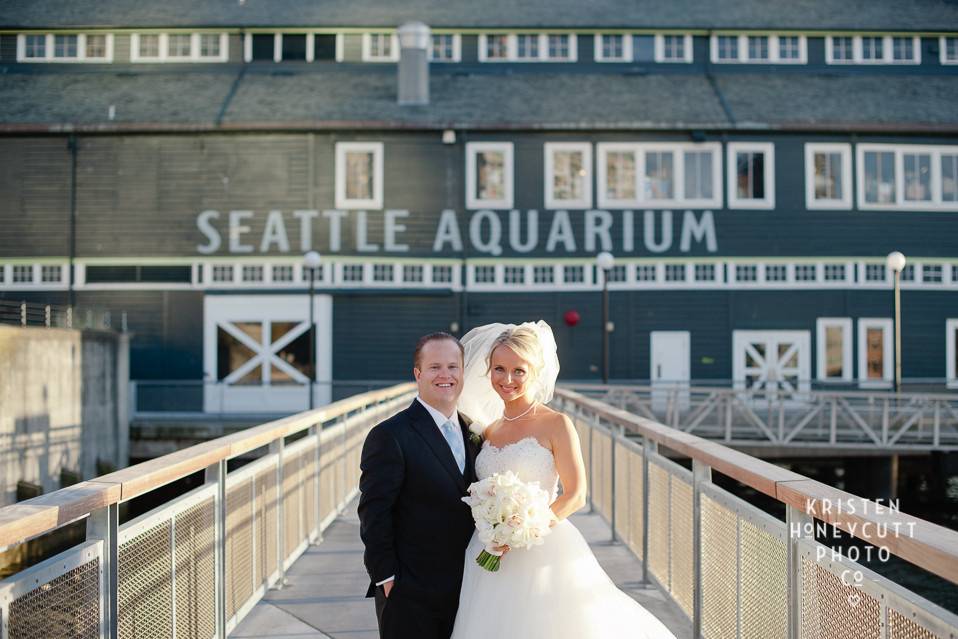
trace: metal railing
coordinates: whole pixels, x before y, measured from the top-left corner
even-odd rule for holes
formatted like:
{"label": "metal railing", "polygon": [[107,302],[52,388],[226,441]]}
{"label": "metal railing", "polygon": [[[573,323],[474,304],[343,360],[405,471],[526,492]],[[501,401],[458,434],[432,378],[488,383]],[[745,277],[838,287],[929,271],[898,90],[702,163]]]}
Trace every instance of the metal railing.
{"label": "metal railing", "polygon": [[[888,580],[863,565],[843,557],[815,539],[815,522],[839,529],[952,582],[958,584],[958,533],[844,492],[713,442],[685,433],[567,389],[557,389],[556,406],[574,419],[589,474],[589,504],[610,523],[614,539],[623,541],[643,563],[643,580],[656,583],[688,615],[695,637],[760,639],[933,638],[958,638],[958,616]],[[712,483],[713,469],[783,503],[787,514],[784,522]],[[692,459],[692,471],[660,454],[660,445]],[[899,526],[894,535],[888,529]]]}
{"label": "metal railing", "polygon": [[[0,324],[10,324],[24,326],[39,326],[63,328],[107,330],[114,328],[110,311],[101,308],[44,304],[22,301],[0,300]],[[126,313],[121,313],[120,325],[115,328],[126,331]]]}
{"label": "metal railing", "polygon": [[811,390],[788,393],[774,391],[680,385],[654,386],[621,386],[578,384],[569,387],[583,394],[685,432],[735,445],[807,447],[839,447],[897,450],[958,450],[958,393],[909,393]]}
{"label": "metal railing", "polygon": [[[192,447],[0,510],[0,551],[78,520],[86,519],[86,542],[0,581],[0,639],[168,637],[174,639],[224,639],[271,586],[283,584],[286,569],[316,540],[358,491],[360,451],[366,434],[374,424],[403,408],[415,394],[412,383],[351,397],[324,407],[265,424]],[[200,471],[204,473],[203,485],[128,522],[120,523],[119,505]],[[267,452],[251,463],[227,473],[227,461],[265,447]]]}

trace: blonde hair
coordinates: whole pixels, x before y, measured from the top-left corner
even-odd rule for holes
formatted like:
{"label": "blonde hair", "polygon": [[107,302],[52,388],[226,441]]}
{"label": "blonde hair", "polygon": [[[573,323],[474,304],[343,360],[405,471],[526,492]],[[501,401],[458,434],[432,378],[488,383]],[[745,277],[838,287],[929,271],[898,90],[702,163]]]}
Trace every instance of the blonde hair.
{"label": "blonde hair", "polygon": [[519,326],[504,330],[494,341],[491,346],[486,359],[487,363],[486,376],[491,372],[491,359],[494,352],[499,346],[507,346],[518,356],[523,360],[529,363],[531,378],[536,379],[544,366],[544,357],[542,347],[537,333],[533,328],[526,326]]}

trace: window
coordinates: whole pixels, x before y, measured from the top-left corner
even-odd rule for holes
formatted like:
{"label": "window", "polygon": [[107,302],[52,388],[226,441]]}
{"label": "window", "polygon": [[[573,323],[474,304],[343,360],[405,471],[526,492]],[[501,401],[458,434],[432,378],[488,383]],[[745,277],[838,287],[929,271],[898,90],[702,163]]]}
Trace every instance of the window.
{"label": "window", "polygon": [[399,60],[399,48],[397,34],[381,32],[383,33],[364,33],[362,44],[362,60],[368,62],[394,62]]}
{"label": "window", "polygon": [[788,64],[805,64],[807,60],[807,39],[804,35],[751,34],[749,35],[714,35],[711,39],[711,61],[718,63],[740,63],[763,64],[773,63]]}
{"label": "window", "polygon": [[452,283],[452,267],[447,265],[436,265],[432,267],[432,279],[433,283]]}
{"label": "window", "polygon": [[922,266],[922,283],[943,283],[943,269],[942,265],[926,264]]}
{"label": "window", "polygon": [[313,61],[336,61],[342,59],[341,46],[342,40],[340,35],[334,34],[318,34],[313,34]]}
{"label": "window", "polygon": [[525,266],[504,266],[504,284],[525,284]]}
{"label": "window", "polygon": [[608,283],[623,283],[627,281],[627,270],[625,265],[614,265],[608,272]]}
{"label": "window", "polygon": [[862,61],[883,61],[884,57],[883,50],[884,41],[882,37],[866,36],[861,38]]}
{"label": "window", "polygon": [[519,34],[515,36],[516,40],[516,58],[520,60],[538,60],[540,56],[539,49],[539,34]]}
{"label": "window", "polygon": [[78,35],[64,35],[58,34],[54,36],[54,58],[65,58],[72,59],[78,57]]}
{"label": "window", "polygon": [[942,36],[939,43],[940,55],[940,64],[958,64],[958,36]]}
{"label": "window", "polygon": [[865,280],[868,282],[886,282],[886,272],[887,268],[885,264],[865,264]]}
{"label": "window", "polygon": [[900,280],[903,282],[914,282],[916,273],[914,264],[909,264],[905,266],[900,275]]}
{"label": "window", "polygon": [[828,62],[833,63],[850,63],[855,61],[855,55],[854,38],[850,36],[830,36],[828,39],[827,49],[828,53],[827,58]]}
{"label": "window", "polygon": [[892,57],[894,61],[901,62],[910,62],[914,60],[915,56],[915,40],[911,37],[896,37],[892,37]]}
{"label": "window", "polygon": [[951,280],[952,284],[958,284],[958,265],[953,265],[951,268]]}
{"label": "window", "polygon": [[892,380],[892,372],[893,368],[891,338],[892,320],[888,319],[863,318],[858,320],[858,361],[859,381],[862,386],[871,386],[886,387]]}
{"label": "window", "polygon": [[920,36],[892,36],[870,35],[868,36],[828,36],[826,46],[826,63],[831,64],[917,64],[921,63]]}
{"label": "window", "polygon": [[948,388],[958,388],[958,319],[946,319],[946,378]]}
{"label": "window", "polygon": [[769,60],[769,40],[768,36],[748,36],[748,59],[752,62],[761,62]]}
{"label": "window", "polygon": [[538,265],[533,267],[533,282],[536,284],[550,284],[555,282],[555,268],[550,265]]}
{"label": "window", "polygon": [[716,277],[716,268],[714,264],[696,264],[694,267],[694,279],[697,281],[715,281]]}
{"label": "window", "polygon": [[475,266],[474,272],[475,282],[479,284],[483,283],[494,284],[496,280],[495,266],[491,265],[483,265],[479,266]]}
{"label": "window", "polygon": [[563,267],[563,277],[564,283],[584,283],[584,267],[580,265],[567,265]]}
{"label": "window", "polygon": [[817,323],[817,376],[820,381],[852,381],[852,340],[851,336],[852,326],[851,318],[818,318]]}
{"label": "window", "polygon": [[305,61],[309,56],[307,34],[300,34],[285,33],[279,34],[280,42],[281,60],[294,60]]}
{"label": "window", "polygon": [[17,41],[17,61],[22,62],[112,62],[112,34],[19,34]]}
{"label": "window", "polygon": [[34,280],[34,274],[32,265],[14,265],[12,268],[12,283],[32,283]]}
{"label": "window", "polygon": [[783,264],[769,264],[765,266],[765,280],[768,282],[783,282],[787,281],[787,265]]}
{"label": "window", "polygon": [[505,34],[480,35],[480,61],[503,61],[509,59],[509,36]]}
{"label": "window", "polygon": [[[138,62],[224,62],[228,61],[227,48],[227,37],[225,33],[134,33],[131,37],[131,62]],[[263,38],[268,39],[267,54],[266,59],[272,60],[274,56],[274,34],[255,34],[251,36],[253,44],[261,42]],[[108,56],[112,56],[110,39],[106,45]]]}
{"label": "window", "polygon": [[847,269],[845,264],[837,264],[829,263],[824,265],[824,281],[846,281],[846,273]]}
{"label": "window", "polygon": [[567,34],[548,34],[547,39],[548,48],[547,49],[547,56],[549,60],[562,61],[573,61],[576,59],[575,42],[574,36]]}
{"label": "window", "polygon": [[99,59],[108,59],[107,39],[107,35],[87,35],[85,43],[85,57],[90,60]]}
{"label": "window", "polygon": [[779,61],[798,61],[802,59],[801,36],[779,36],[778,41]]}
{"label": "window", "polygon": [[392,282],[394,278],[394,265],[387,263],[377,263],[373,265],[373,282]]}
{"label": "window", "polygon": [[343,282],[360,283],[364,280],[364,264],[342,264],[342,278]]}
{"label": "window", "polygon": [[430,52],[430,60],[436,62],[459,62],[461,58],[461,40],[459,34],[433,34]]}
{"label": "window", "polygon": [[740,265],[735,265],[734,273],[736,282],[753,282],[757,281],[758,268],[757,265]]}
{"label": "window", "polygon": [[243,265],[241,273],[241,278],[243,282],[262,282],[264,279],[264,270],[263,266],[253,265]]}
{"label": "window", "polygon": [[[302,274],[303,281],[310,282],[311,280],[315,283],[322,281],[324,274],[324,265],[321,264],[315,268],[303,267]],[[292,282],[292,273],[290,271],[289,277]],[[275,270],[274,275],[275,277]]]}
{"label": "window", "polygon": [[[626,208],[645,205],[658,206],[685,206],[695,208],[721,207],[719,145],[715,143],[641,143],[598,143],[598,161],[599,207],[604,208]],[[641,189],[638,182],[641,177]]]}
{"label": "window", "polygon": [[513,205],[513,143],[487,142],[471,142],[466,144],[466,181],[467,185],[466,206],[470,209],[511,209]]}
{"label": "window", "polygon": [[570,209],[587,209],[592,207],[591,143],[546,143],[544,147],[545,151],[545,207],[551,209],[565,208]]}
{"label": "window", "polygon": [[859,207],[864,209],[897,208],[928,210],[958,210],[958,147],[951,146],[887,145],[861,144],[858,148],[858,191]]}
{"label": "window", "polygon": [[639,281],[653,282],[657,280],[655,265],[637,265],[636,270],[636,280]]}
{"label": "window", "polygon": [[598,34],[595,39],[595,60],[601,62],[630,62],[632,59],[632,40],[630,36],[619,34]]}
{"label": "window", "polygon": [[46,58],[46,35],[29,34],[24,37],[25,46],[24,57],[28,59],[42,59]]}
{"label": "window", "polygon": [[522,34],[479,34],[479,61],[484,62],[509,61],[575,61],[577,56],[576,39],[573,34],[520,33]]}
{"label": "window", "polygon": [[774,192],[774,146],[770,143],[728,143],[729,208],[773,209],[775,205]]}
{"label": "window", "polygon": [[410,264],[404,264],[402,271],[402,281],[409,283],[418,283],[424,281],[424,268],[422,265]]}
{"label": "window", "polygon": [[[289,265],[273,265],[271,273],[273,282],[293,282],[293,267]],[[309,281],[308,273],[304,275],[306,280]]]}
{"label": "window", "polygon": [[661,34],[655,36],[655,58],[656,62],[689,63],[693,61],[692,42],[691,35],[685,34]]}
{"label": "window", "polygon": [[739,40],[738,36],[732,36],[725,35],[721,36],[716,36],[717,40],[717,61],[736,61],[739,59],[738,46]]}
{"label": "window", "polygon": [[6,280],[6,267],[2,264],[0,264],[0,284],[4,283]]}
{"label": "window", "polygon": [[805,144],[806,178],[806,207],[810,209],[850,209],[852,205],[851,172],[851,152],[849,144],[810,144]]}
{"label": "window", "polygon": [[223,39],[223,34],[204,34],[199,34],[199,57],[204,58],[220,58],[222,49],[221,42]]}
{"label": "window", "polygon": [[336,144],[336,168],[335,200],[337,209],[381,209],[383,205],[383,144],[372,142],[344,142]]}
{"label": "window", "polygon": [[58,265],[43,265],[41,268],[41,282],[46,283],[60,283],[62,280],[62,267]]}
{"label": "window", "polygon": [[686,281],[686,268],[685,264],[665,264],[665,281]]}
{"label": "window", "polygon": [[190,34],[170,34],[168,37],[168,43],[167,58],[190,58],[192,55],[192,38]]}
{"label": "window", "polygon": [[813,282],[817,281],[817,267],[813,264],[797,264],[795,267],[795,280],[798,282]]}
{"label": "window", "polygon": [[234,267],[231,265],[213,265],[212,270],[212,282],[233,282],[234,278]]}
{"label": "window", "polygon": [[134,34],[133,38],[136,40],[134,49],[136,53],[134,60],[138,59],[143,60],[151,60],[160,58],[160,34]]}

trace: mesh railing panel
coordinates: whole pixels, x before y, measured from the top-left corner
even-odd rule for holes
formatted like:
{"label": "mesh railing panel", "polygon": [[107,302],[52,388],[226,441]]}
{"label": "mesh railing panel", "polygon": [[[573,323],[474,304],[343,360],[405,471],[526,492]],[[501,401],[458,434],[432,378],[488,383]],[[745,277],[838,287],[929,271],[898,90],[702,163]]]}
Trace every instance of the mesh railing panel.
{"label": "mesh railing panel", "polygon": [[256,475],[254,479],[256,510],[256,531],[255,535],[256,545],[256,564],[254,574],[254,579],[257,586],[266,584],[278,568],[278,528],[276,468],[275,463]]}
{"label": "mesh railing panel", "polygon": [[630,496],[631,485],[629,483],[629,458],[631,454],[624,445],[615,445],[615,485],[619,488],[614,491],[615,507],[615,522],[617,534],[621,540],[629,540],[631,535],[631,524],[632,520],[630,510],[631,501]]}
{"label": "mesh railing panel", "polygon": [[802,639],[882,639],[881,606],[879,601],[855,586],[843,584],[840,578],[822,565],[815,562],[813,558],[802,557],[801,634]]}
{"label": "mesh railing panel", "polygon": [[10,603],[8,639],[50,639],[59,638],[82,639],[99,639],[100,626],[100,586],[99,579],[100,563],[98,558],[78,566],[16,598]]}
{"label": "mesh railing panel", "polygon": [[307,536],[313,531],[318,529],[317,506],[317,493],[316,489],[317,471],[316,450],[315,446],[309,446],[303,454],[302,459],[302,476],[304,496],[304,501],[305,529]]}
{"label": "mesh railing panel", "polygon": [[737,556],[738,546],[736,530],[737,522],[736,514],[705,494],[701,494],[701,548],[702,627],[704,636],[708,639],[735,639],[737,635],[737,572]]}
{"label": "mesh railing panel", "polygon": [[227,490],[227,532],[225,553],[227,586],[226,597],[227,619],[232,618],[252,595],[254,579],[253,570],[253,532],[254,528],[253,511],[253,479],[248,479]]}
{"label": "mesh railing panel", "polygon": [[740,521],[741,594],[740,609],[742,637],[761,637],[765,639],[786,639],[788,634],[787,619],[788,606],[787,553],[787,543],[743,517]]}
{"label": "mesh railing panel", "polygon": [[335,495],[334,460],[334,456],[330,449],[330,444],[321,446],[320,467],[320,504],[321,520],[324,520],[332,514],[336,508]]}
{"label": "mesh railing panel", "polygon": [[608,520],[611,514],[611,456],[610,452],[611,446],[611,439],[604,433],[597,431],[593,433],[593,476],[592,480],[596,485],[597,489],[595,493],[596,500],[594,505],[597,511]]}
{"label": "mesh railing panel", "polygon": [[649,532],[649,570],[665,588],[669,589],[669,547],[671,532],[668,525],[670,504],[669,491],[669,473],[657,464],[649,464],[649,517],[650,521]]}
{"label": "mesh railing panel", "polygon": [[215,631],[215,539],[214,500],[210,498],[177,515],[174,521],[175,573],[176,639],[210,639]]}
{"label": "mesh railing panel", "polygon": [[285,531],[284,544],[284,562],[299,545],[302,539],[300,526],[301,522],[301,491],[300,454],[284,459],[283,495],[284,493],[283,512]]}
{"label": "mesh railing panel", "polygon": [[[574,423],[580,443],[585,468],[584,469],[587,478],[591,478],[591,444],[589,436],[590,429],[581,418],[575,417]],[[588,487],[590,499],[595,503],[595,486],[590,484]]]}
{"label": "mesh railing panel", "polygon": [[643,473],[643,454],[629,450],[628,458],[630,495],[629,499],[630,503],[631,533],[628,541],[629,546],[639,559],[643,559],[643,486],[644,482]]}
{"label": "mesh railing panel", "polygon": [[946,639],[945,637],[937,635],[893,609],[888,609],[888,635],[889,639]]}
{"label": "mesh railing panel", "polygon": [[145,531],[121,544],[118,550],[118,634],[121,639],[172,639],[173,631],[171,536],[171,521],[165,521]]}
{"label": "mesh railing panel", "polygon": [[670,521],[671,537],[670,554],[670,591],[677,603],[690,618],[692,614],[694,581],[693,572],[693,486],[676,475],[671,475],[671,498]]}

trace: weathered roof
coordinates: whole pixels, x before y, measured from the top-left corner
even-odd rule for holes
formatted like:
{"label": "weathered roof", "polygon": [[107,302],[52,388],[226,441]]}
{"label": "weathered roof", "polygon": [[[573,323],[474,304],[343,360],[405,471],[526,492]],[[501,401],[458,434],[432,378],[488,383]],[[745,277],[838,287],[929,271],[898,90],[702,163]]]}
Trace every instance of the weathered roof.
{"label": "weathered roof", "polygon": [[529,27],[739,29],[921,30],[958,31],[958,4],[953,0],[727,0],[589,0],[525,0],[519,3],[512,0],[407,0],[388,2],[377,0],[166,0],[157,3],[138,0],[4,0],[0,5],[0,28],[157,27],[261,27],[286,26],[333,27],[393,27],[410,20],[419,20],[436,27],[484,28]]}
{"label": "weathered roof", "polygon": [[[431,100],[429,106],[409,107],[396,104],[396,66],[360,64],[254,64],[197,66],[140,65],[133,71],[100,66],[49,67],[17,65],[0,68],[0,130],[56,130],[64,127],[136,129],[292,129],[405,128],[638,130],[643,129],[773,129],[958,131],[958,75],[916,75],[907,73],[857,74],[728,70],[710,76],[700,72],[655,70],[586,71],[555,66],[488,71],[484,66],[441,67],[431,74]],[[115,107],[114,120],[108,118],[111,105]]]}

